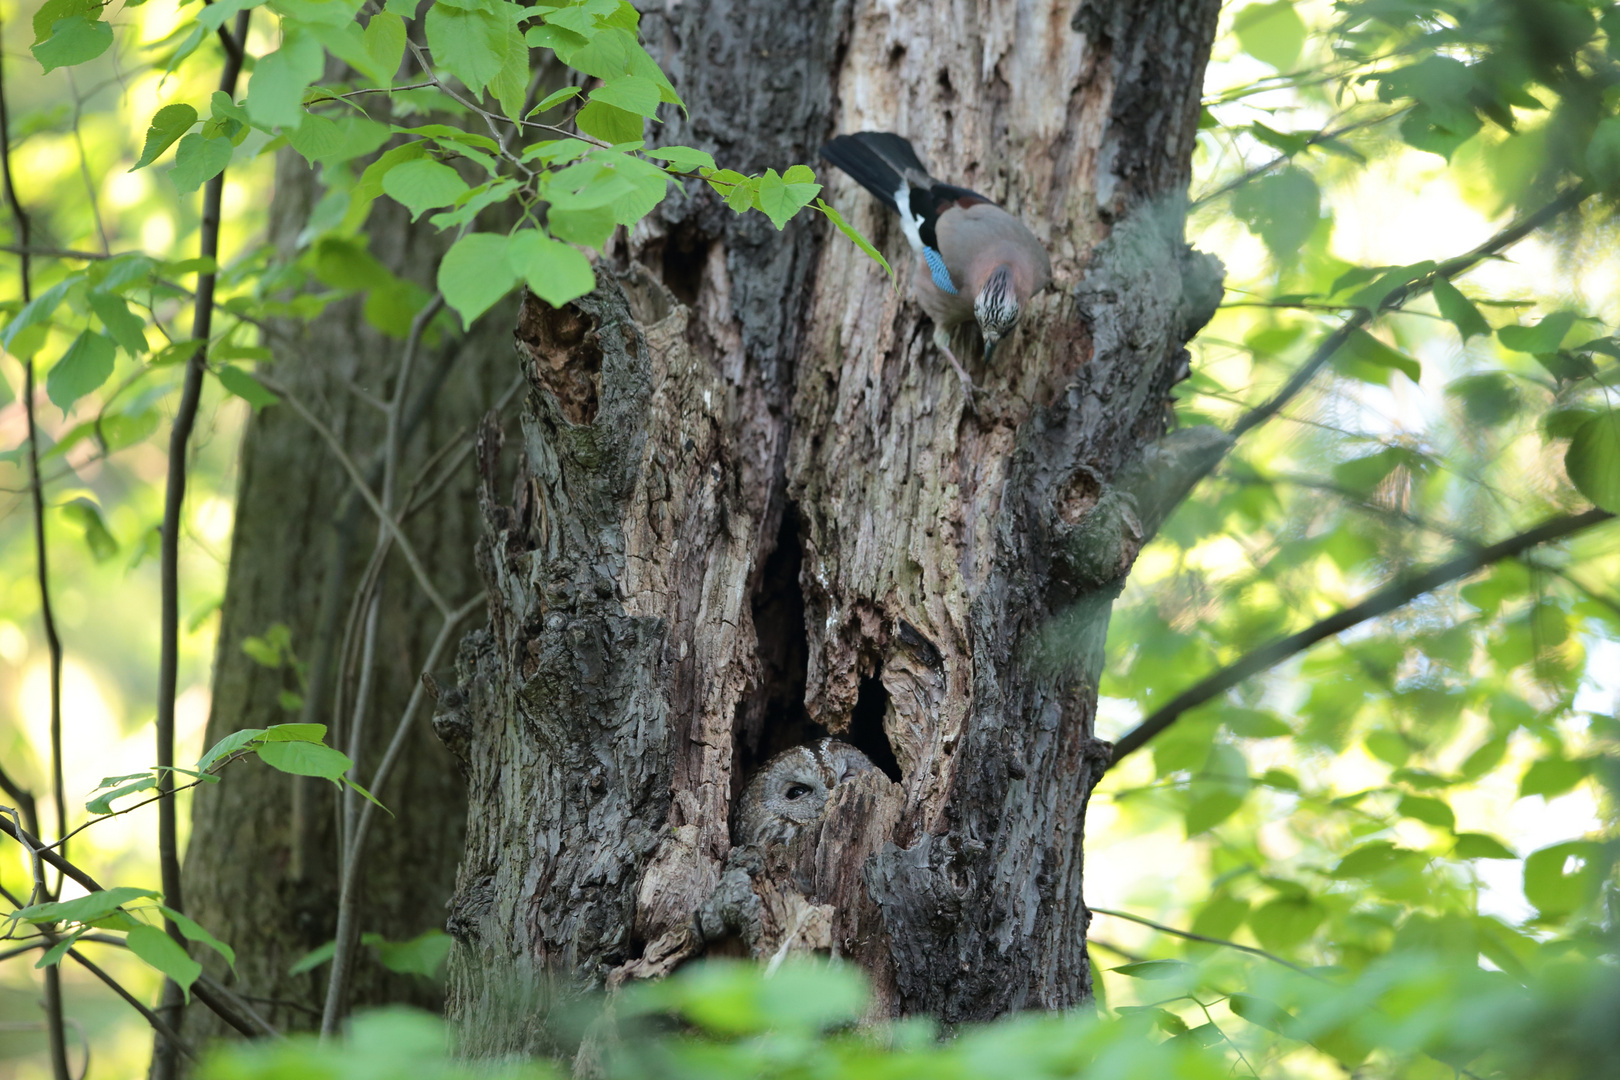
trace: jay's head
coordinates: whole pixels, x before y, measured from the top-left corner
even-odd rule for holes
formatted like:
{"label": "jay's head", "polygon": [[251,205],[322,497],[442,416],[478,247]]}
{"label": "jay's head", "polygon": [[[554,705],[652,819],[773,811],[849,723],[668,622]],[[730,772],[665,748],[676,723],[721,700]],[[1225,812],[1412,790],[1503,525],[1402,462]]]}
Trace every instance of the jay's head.
{"label": "jay's head", "polygon": [[992,272],[975,300],[974,308],[976,319],[981,329],[985,347],[985,361],[989,361],[999,341],[1012,332],[1016,325],[1020,314],[1018,301],[1015,293],[1011,268],[1002,264]]}

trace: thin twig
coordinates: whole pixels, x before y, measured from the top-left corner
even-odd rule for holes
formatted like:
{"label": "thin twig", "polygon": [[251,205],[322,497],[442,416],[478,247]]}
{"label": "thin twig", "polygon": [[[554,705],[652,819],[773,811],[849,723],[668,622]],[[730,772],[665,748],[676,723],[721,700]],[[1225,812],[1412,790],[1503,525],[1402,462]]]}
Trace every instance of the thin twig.
{"label": "thin twig", "polygon": [[1571,188],[1540,209],[1520,219],[1470,251],[1446,261],[1416,281],[1392,290],[1374,310],[1359,311],[1325,339],[1311,356],[1270,399],[1241,418],[1232,429],[1233,437],[1239,437],[1268,420],[1302,389],[1354,334],[1375,316],[1398,308],[1408,300],[1430,290],[1437,280],[1451,278],[1524,238],[1581,203],[1592,193],[1585,184]]}
{"label": "thin twig", "polygon": [[287,401],[327,444],[349,475],[351,482],[384,527],[390,532],[416,577],[419,586],[442,615],[448,616],[454,611],[434,587],[425,567],[396,521],[384,511],[377,496],[366,483],[360,469],[328,426],[322,422],[296,394],[264,374],[258,373],[255,377],[270,390]]}
{"label": "thin twig", "polygon": [[101,980],[145,1018],[150,1026],[161,1035],[176,1050],[190,1060],[198,1061],[198,1054],[178,1033],[175,1029],[135,997],[110,975],[76,950],[69,948],[67,955]]}
{"label": "thin twig", "polygon": [[[159,794],[172,791],[175,744],[175,709],[178,686],[179,638],[179,551],[187,477],[189,442],[195,425],[207,366],[206,352],[211,335],[217,272],[199,274],[191,337],[199,343],[187,359],[181,396],[171,430],[160,551],[161,631],[158,696],[155,727]],[[158,842],[161,884],[168,908],[184,911],[175,799],[159,802]],[[218,264],[225,169],[205,183],[199,233],[199,257]],[[232,100],[242,64],[251,11],[238,12],[233,33],[218,28],[225,52],[218,89]],[[169,1017],[177,1017],[185,1001],[179,986],[171,979],[165,980],[161,1007]],[[178,1072],[172,1055],[161,1046],[154,1054],[152,1072],[156,1080],[166,1080]],[[183,949],[187,945],[178,925],[165,915],[164,924],[169,937]]]}
{"label": "thin twig", "polygon": [[[1296,155],[1285,153],[1250,169],[1217,188],[1192,200],[1189,208],[1194,209],[1240,187],[1254,179],[1291,160]],[[1304,142],[1302,149],[1309,148],[1328,142],[1351,132],[1384,123],[1406,113],[1410,109],[1404,108],[1380,116],[1347,124],[1335,129],[1325,129],[1312,135]]]}
{"label": "thin twig", "polygon": [[1319,981],[1327,981],[1319,974],[1266,951],[1231,941],[1181,930],[1133,914],[1088,905],[1087,909],[1094,914],[1101,914],[1134,922],[1181,938],[1225,947],[1255,955],[1271,961]]}
{"label": "thin twig", "polygon": [[[335,1034],[344,1010],[356,933],[359,873],[367,836],[377,806],[368,800],[362,811],[341,870],[339,907],[334,949],[321,1028],[322,1038],[328,1038]],[[379,796],[403,747],[417,711],[425,695],[423,679],[415,680],[412,692],[384,756],[368,786],[373,795]],[[481,593],[447,615],[420,669],[424,674],[432,671],[458,624],[485,602],[486,597]]]}
{"label": "thin twig", "polygon": [[[262,1018],[258,1018],[260,1027],[250,1023],[228,1000],[228,991],[216,993],[221,988],[204,974],[193,988],[193,995],[229,1025],[248,1037],[256,1037],[264,1032]],[[25,831],[19,835],[14,824],[0,814],[0,832],[11,837],[27,848],[39,851],[42,858],[70,879],[79,883],[91,892],[105,891],[103,886],[87,872],[55,852],[45,848],[37,837]],[[0,895],[15,907],[24,906],[1,885]],[[97,936],[80,940],[96,940],[112,944],[123,944]]]}
{"label": "thin twig", "polygon": [[[56,628],[50,593],[43,495],[39,464],[39,445],[35,406],[36,390],[36,370],[32,354],[24,362],[25,373],[23,402],[26,419],[30,485],[34,524],[33,535],[42,618],[50,655],[50,746],[52,790],[55,802],[58,836],[66,832],[66,802],[63,776],[61,714],[62,646]],[[55,1080],[69,1080],[60,974],[54,966],[44,972],[44,993],[50,1057]],[[10,120],[4,85],[4,72],[0,67],[0,163],[7,199],[17,224],[17,234],[24,249],[30,247],[31,221],[17,193],[11,165]],[[25,250],[20,259],[21,292],[25,304],[32,299],[30,257]],[[43,870],[36,882],[36,892],[44,887]],[[0,41],[0,57],[5,51]],[[15,827],[22,832],[20,821]]]}
{"label": "thin twig", "polygon": [[1599,508],[1576,515],[1560,516],[1500,542],[1468,551],[1415,576],[1402,578],[1360,602],[1301,631],[1264,646],[1212,674],[1156,710],[1116,743],[1111,764],[1134,752],[1192,708],[1208,702],[1249,677],[1266,670],[1326,638],[1402,606],[1416,598],[1500,560],[1515,557],[1534,546],[1559,540],[1613,519],[1615,515]]}

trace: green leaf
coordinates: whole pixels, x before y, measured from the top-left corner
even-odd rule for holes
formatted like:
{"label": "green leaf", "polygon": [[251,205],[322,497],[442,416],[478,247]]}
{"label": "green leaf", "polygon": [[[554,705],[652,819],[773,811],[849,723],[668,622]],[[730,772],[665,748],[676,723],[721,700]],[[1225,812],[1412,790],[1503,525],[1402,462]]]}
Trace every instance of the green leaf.
{"label": "green leaf", "polygon": [[1396,811],[1402,815],[1442,829],[1450,830],[1455,827],[1455,816],[1448,804],[1439,799],[1425,796],[1406,795],[1401,798]]}
{"label": "green leaf", "polygon": [[611,206],[575,209],[566,209],[553,204],[546,217],[546,225],[555,238],[583,246],[602,249],[610,238],[617,224],[617,218]]}
{"label": "green leaf", "polygon": [[1233,23],[1233,30],[1245,52],[1281,71],[1287,71],[1297,63],[1306,38],[1306,26],[1294,8],[1292,0],[1279,0],[1274,3],[1250,4],[1239,11]]}
{"label": "green leaf", "polygon": [[1292,729],[1279,717],[1274,713],[1260,709],[1231,708],[1221,711],[1220,719],[1235,734],[1249,738],[1272,738],[1285,736],[1292,733]]}
{"label": "green leaf", "polygon": [[1520,412],[1523,400],[1513,380],[1503,372],[1487,372],[1460,378],[1448,385],[1446,391],[1448,396],[1460,399],[1464,413],[1470,423],[1484,427],[1494,427],[1508,421]]}
{"label": "green leaf", "polygon": [[109,24],[83,16],[77,16],[56,21],[51,28],[51,38],[30,48],[45,72],[86,62],[99,56],[111,46],[114,32]]}
{"label": "green leaf", "polygon": [[1248,922],[1251,931],[1263,947],[1272,952],[1285,952],[1293,949],[1308,940],[1327,917],[1327,911],[1321,904],[1307,896],[1283,896],[1265,903],[1251,913]]}
{"label": "green leaf", "polygon": [[169,175],[178,193],[184,195],[197,190],[204,183],[223,172],[230,162],[234,148],[228,138],[205,138],[199,133],[189,133],[181,139],[176,153],[175,164]]}
{"label": "green leaf", "polygon": [[258,6],[265,0],[213,0],[197,13],[196,21],[211,32],[217,31],[239,12]]}
{"label": "green leaf", "polygon": [[1551,798],[1571,790],[1589,774],[1588,762],[1559,758],[1545,758],[1532,763],[1520,781],[1519,797],[1540,796]]}
{"label": "green leaf", "polygon": [[287,27],[280,49],[257,60],[244,104],[255,124],[267,129],[278,127],[295,129],[305,116],[301,103],[305,92],[323,73],[325,53],[320,42],[311,34],[298,28],[295,24],[283,24]]}
{"label": "green leaf", "polygon": [[206,945],[216,951],[226,959],[228,965],[234,968],[235,954],[232,947],[221,941],[188,916],[160,903],[159,910],[174,923],[187,940]]}
{"label": "green leaf", "polygon": [[271,726],[263,731],[262,742],[299,742],[324,743],[327,731],[327,725],[316,723],[286,723]]}
{"label": "green leaf", "polygon": [[1612,116],[1596,124],[1585,155],[1586,166],[1601,188],[1610,188],[1620,181],[1620,117]]}
{"label": "green leaf", "polygon": [[231,365],[222,365],[215,372],[222,386],[230,393],[246,401],[255,412],[267,406],[276,404],[280,401],[279,397],[267,389],[255,378],[245,370]]}
{"label": "green leaf", "polygon": [[1115,972],[1134,978],[1153,981],[1182,977],[1189,975],[1196,970],[1192,965],[1180,960],[1147,960],[1128,964],[1110,969]]}
{"label": "green leaf", "polygon": [[1364,330],[1357,328],[1351,331],[1344,346],[1335,357],[1334,366],[1343,374],[1374,384],[1388,385],[1391,370],[1399,370],[1415,383],[1421,380],[1421,367],[1419,362],[1391,348]]}
{"label": "green leaf", "polygon": [[96,562],[104,562],[118,552],[119,545],[104,523],[99,507],[89,499],[81,497],[70,500],[61,506],[62,514],[82,528],[87,546]]}
{"label": "green leaf", "polygon": [[1497,337],[1502,346],[1514,351],[1528,353],[1550,353],[1556,350],[1576,320],[1576,313],[1569,311],[1560,311],[1549,315],[1534,326],[1506,326],[1497,330]]}
{"label": "green leaf", "polygon": [[142,155],[129,171],[133,172],[150,164],[194,125],[199,118],[196,110],[188,104],[176,103],[164,107],[155,114],[146,135]]}
{"label": "green leaf", "polygon": [[292,147],[312,164],[327,164],[345,161],[371,153],[387,142],[391,135],[390,127],[361,116],[342,114],[335,120],[322,115],[306,114],[297,128],[288,132],[288,140]]}
{"label": "green leaf", "polygon": [[16,910],[12,917],[24,922],[37,923],[68,922],[89,923],[105,917],[132,900],[143,898],[157,899],[161,894],[154,891],[131,887],[115,887],[94,892],[76,899],[38,904]]}
{"label": "green leaf", "polygon": [[801,209],[813,201],[822,187],[814,181],[814,172],[805,166],[795,165],[779,176],[774,169],[768,169],[758,183],[754,203],[767,216],[779,231]]}
{"label": "green leaf", "polygon": [[147,774],[133,782],[102,794],[85,804],[88,812],[99,815],[112,814],[111,803],[122,796],[156,788],[157,780],[155,776]]}
{"label": "green leaf", "polygon": [[436,3],[429,9],[425,22],[425,30],[434,60],[441,64],[477,95],[502,71],[510,48],[522,48],[522,40],[505,14],[479,10],[464,10]]}
{"label": "green leaf", "polygon": [[379,961],[388,970],[403,974],[410,974],[431,978],[441,970],[453,944],[453,938],[445,931],[433,929],[405,942],[390,942],[375,934],[364,934],[361,941],[375,950]]}
{"label": "green leaf", "polygon": [[1281,132],[1257,121],[1248,125],[1247,130],[1259,141],[1289,156],[1297,155],[1309,147],[1311,135],[1303,132]]}
{"label": "green leaf", "polygon": [[646,120],[641,115],[598,100],[590,100],[574,116],[575,125],[580,131],[613,145],[642,139]]}
{"label": "green leaf", "polygon": [[1368,752],[1377,759],[1396,767],[1404,765],[1411,756],[1412,748],[1406,739],[1396,732],[1384,730],[1376,730],[1369,733],[1363,741]]}
{"label": "green leaf", "polygon": [[94,16],[103,6],[98,0],[44,0],[32,14],[32,28],[34,32],[34,45],[49,39],[52,33],[52,27],[58,22],[73,16],[87,17]]}
{"label": "green leaf", "polygon": [[554,307],[559,307],[592,291],[596,286],[594,271],[588,259],[574,247],[554,240],[534,229],[525,229],[510,235],[506,248],[506,261],[510,270],[526,282],[533,293]]}
{"label": "green leaf", "polygon": [[47,395],[65,414],[74,403],[103,384],[113,371],[117,346],[113,339],[103,334],[84,330],[63,355],[50,369],[46,383]]}
{"label": "green leaf", "polygon": [[110,292],[92,290],[87,297],[91,308],[120,347],[133,356],[147,351],[148,346],[145,335],[145,321],[132,313],[123,298]]}
{"label": "green leaf", "polygon": [[288,970],[289,976],[296,976],[313,970],[329,961],[335,954],[336,941],[329,941],[307,953],[293,964]]}
{"label": "green leaf", "polygon": [[1320,217],[1320,192],[1315,180],[1307,173],[1292,165],[1249,182],[1232,194],[1232,211],[1256,235],[1260,237],[1277,261],[1286,265],[1296,263],[1306,242],[1317,227]]}
{"label": "green leaf", "polygon": [[187,951],[160,929],[149,926],[140,926],[130,930],[126,936],[126,944],[130,951],[151,966],[169,977],[182,988],[189,1002],[189,988],[202,973],[202,966],[188,955]]}
{"label": "green leaf", "polygon": [[1613,513],[1620,513],[1620,410],[1611,410],[1593,416],[1576,429],[1565,456],[1565,469],[1574,486],[1597,506]]}
{"label": "green leaf", "polygon": [[678,171],[695,172],[702,170],[715,170],[717,167],[712,156],[705,152],[687,146],[667,146],[646,150],[647,157],[668,162],[668,167]]}
{"label": "green leaf", "polygon": [[402,63],[406,42],[406,32],[404,20],[400,16],[386,11],[372,15],[362,35],[364,47],[372,62],[372,70],[369,74],[382,86],[389,86]]}
{"label": "green leaf", "polygon": [[1272,1002],[1249,994],[1235,993],[1228,998],[1228,1005],[1235,1014],[1253,1024],[1280,1034],[1284,1033],[1284,1027],[1292,1018],[1284,1009]]}
{"label": "green leaf", "polygon": [[398,165],[387,172],[382,179],[382,191],[411,210],[413,222],[426,210],[449,205],[469,190],[468,186],[451,166],[426,158],[421,158]]}
{"label": "green leaf", "polygon": [[658,86],[650,80],[637,75],[623,75],[607,81],[589,94],[589,101],[600,102],[648,118],[654,117],[661,100]]}
{"label": "green leaf", "polygon": [[1526,898],[1548,919],[1571,915],[1598,895],[1607,866],[1600,843],[1587,841],[1569,841],[1536,851],[1526,858],[1524,864],[1523,887]]}
{"label": "green leaf", "polygon": [[509,292],[519,279],[506,259],[507,237],[488,233],[468,233],[457,240],[442,259],[437,276],[437,284],[447,303],[460,315],[465,328]]}
{"label": "green leaf", "polygon": [[1450,281],[1442,277],[1436,277],[1433,283],[1432,292],[1441,315],[1454,324],[1465,343],[1471,336],[1491,334],[1491,328],[1479,311]]}
{"label": "green leaf", "polygon": [[197,772],[206,772],[214,765],[263,736],[266,729],[258,728],[236,730],[222,738],[199,759],[196,765]]}
{"label": "green leaf", "polygon": [[1463,860],[1486,859],[1516,859],[1518,855],[1496,838],[1482,833],[1457,833],[1452,857]]}
{"label": "green leaf", "polygon": [[48,950],[44,954],[35,965],[36,970],[59,964],[66,954],[84,934],[90,931],[86,928],[67,937],[62,938]]}
{"label": "green leaf", "polygon": [[560,104],[578,96],[583,93],[582,87],[574,86],[566,86],[544,97],[527,115],[527,118],[546,112]]}
{"label": "green leaf", "polygon": [[323,778],[338,782],[354,763],[342,752],[323,744],[300,741],[290,742],[261,742],[254,747],[261,759],[274,768],[290,774]]}
{"label": "green leaf", "polygon": [[852,226],[831,206],[821,199],[816,199],[816,205],[843,235],[854,243],[864,253],[877,262],[892,279],[895,273],[884,257],[859,231]]}
{"label": "green leaf", "polygon": [[380,802],[369,790],[345,776],[342,781],[343,785],[354,791],[386,813],[391,817],[395,816],[389,808]]}

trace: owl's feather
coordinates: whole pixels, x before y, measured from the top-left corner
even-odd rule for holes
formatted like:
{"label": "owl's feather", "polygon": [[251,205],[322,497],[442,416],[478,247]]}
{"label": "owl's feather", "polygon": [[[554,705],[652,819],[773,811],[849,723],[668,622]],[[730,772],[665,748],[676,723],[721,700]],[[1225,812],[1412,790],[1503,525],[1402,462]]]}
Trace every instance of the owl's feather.
{"label": "owl's feather", "polygon": [[788,843],[805,827],[819,823],[834,787],[863,772],[875,770],[876,766],[856,747],[830,737],[783,751],[764,764],[749,780],[739,805],[737,836],[738,846]]}

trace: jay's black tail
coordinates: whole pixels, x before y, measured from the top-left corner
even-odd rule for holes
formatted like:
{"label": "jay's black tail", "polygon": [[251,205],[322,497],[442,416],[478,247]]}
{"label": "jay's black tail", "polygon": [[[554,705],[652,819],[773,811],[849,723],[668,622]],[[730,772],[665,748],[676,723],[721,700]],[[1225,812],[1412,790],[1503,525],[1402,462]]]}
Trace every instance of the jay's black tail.
{"label": "jay's black tail", "polygon": [[911,208],[899,205],[895,198],[904,186],[928,186],[928,173],[909,142],[896,134],[879,132],[862,132],[851,135],[839,135],[821,149],[821,156],[842,170],[886,204],[906,214]]}

